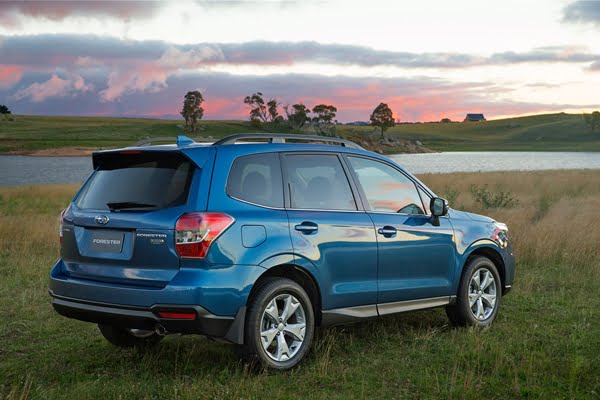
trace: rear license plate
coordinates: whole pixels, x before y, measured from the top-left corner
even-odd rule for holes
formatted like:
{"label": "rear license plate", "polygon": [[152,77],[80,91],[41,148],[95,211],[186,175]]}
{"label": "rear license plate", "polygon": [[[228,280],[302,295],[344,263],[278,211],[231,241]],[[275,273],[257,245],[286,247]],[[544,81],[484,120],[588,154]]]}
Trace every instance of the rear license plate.
{"label": "rear license plate", "polygon": [[92,251],[97,252],[101,252],[120,253],[122,250],[124,237],[124,233],[111,231],[94,231],[91,235],[91,247]]}

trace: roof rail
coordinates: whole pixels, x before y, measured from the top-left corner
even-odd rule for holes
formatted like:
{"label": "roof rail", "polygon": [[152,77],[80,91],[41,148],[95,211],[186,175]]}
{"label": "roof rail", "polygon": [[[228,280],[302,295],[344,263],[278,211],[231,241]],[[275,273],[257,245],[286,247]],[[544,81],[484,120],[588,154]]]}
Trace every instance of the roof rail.
{"label": "roof rail", "polygon": [[248,133],[246,134],[237,134],[228,136],[213,143],[213,146],[234,144],[238,141],[246,139],[264,139],[268,140],[268,143],[287,143],[288,140],[297,140],[330,143],[338,144],[344,147],[359,149],[364,149],[360,146],[352,141],[336,137],[295,134],[270,134],[266,133],[264,134],[260,133],[258,134]]}
{"label": "roof rail", "polygon": [[163,142],[167,141],[172,142],[175,140],[176,145],[181,146],[186,146],[193,143],[197,143],[195,141],[186,136],[180,135],[174,137],[148,137],[137,142],[128,147],[135,147],[148,146],[154,143],[159,142]]}

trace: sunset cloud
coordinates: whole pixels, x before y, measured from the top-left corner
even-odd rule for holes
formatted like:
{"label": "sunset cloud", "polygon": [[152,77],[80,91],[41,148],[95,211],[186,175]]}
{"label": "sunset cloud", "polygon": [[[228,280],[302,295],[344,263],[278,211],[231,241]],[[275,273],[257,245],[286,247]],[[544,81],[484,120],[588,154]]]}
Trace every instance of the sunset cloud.
{"label": "sunset cloud", "polygon": [[42,102],[48,98],[55,97],[59,97],[72,96],[78,93],[84,93],[93,90],[93,86],[85,83],[84,79],[80,76],[74,76],[69,79],[62,79],[57,74],[53,74],[47,81],[39,83],[34,83],[25,88],[18,91],[12,96],[16,100],[21,100],[27,98],[36,103]]}
{"label": "sunset cloud", "polygon": [[572,23],[592,24],[600,27],[600,2],[592,0],[578,0],[565,7],[563,17],[563,22]]}
{"label": "sunset cloud", "polygon": [[185,52],[174,47],[167,48],[161,57],[156,60],[144,62],[133,62],[122,65],[114,65],[108,79],[108,87],[100,92],[101,101],[113,101],[121,97],[124,93],[133,92],[142,92],[155,93],[167,87],[167,78],[178,71],[198,69],[202,67],[203,63],[222,59],[222,54],[217,47],[206,46],[200,46]]}
{"label": "sunset cloud", "polygon": [[133,41],[107,37],[75,35],[38,35],[5,37],[0,49],[0,56],[5,63],[32,65],[62,65],[67,62],[73,63],[85,60],[95,60],[99,62],[158,61],[162,66],[174,69],[189,69],[217,65],[227,65],[286,66],[305,63],[366,67],[389,66],[407,69],[459,69],[490,66],[513,65],[527,63],[590,63],[600,60],[600,54],[587,51],[584,47],[570,46],[547,46],[519,52],[513,51],[499,52],[488,55],[477,55],[462,53],[415,53],[378,50],[360,46],[311,42],[271,42],[263,41],[240,43],[201,43],[190,45],[176,45],[159,41]]}
{"label": "sunset cloud", "polygon": [[441,2],[434,8],[422,2],[384,2],[373,8],[339,0],[295,2],[289,1],[223,1],[210,0],[161,2],[153,1],[0,1],[0,100],[17,113],[170,117],[179,118],[182,96],[189,90],[199,89],[205,97],[205,118],[248,118],[248,109],[243,103],[244,97],[259,90],[284,105],[301,102],[311,107],[319,103],[335,104],[340,121],[366,120],[374,107],[382,101],[389,104],[397,118],[406,121],[462,120],[467,112],[482,112],[489,117],[564,110],[577,111],[597,109],[600,102],[600,43],[597,39],[600,16],[600,2],[562,0],[549,3],[543,0],[496,2]]}
{"label": "sunset cloud", "polygon": [[123,1],[119,2],[113,1],[88,0],[84,1],[35,1],[31,0],[23,1],[9,1],[3,0],[0,4],[0,24],[4,24],[12,27],[20,26],[24,19],[28,18],[61,21],[70,17],[110,17],[122,20],[129,20],[133,18],[148,18],[153,16],[158,9],[162,6],[161,2],[155,1]]}
{"label": "sunset cloud", "polygon": [[600,71],[600,60],[598,60],[590,65],[589,70],[592,71]]}
{"label": "sunset cloud", "polygon": [[0,89],[9,89],[20,81],[22,77],[23,73],[23,67],[16,65],[0,65]]}

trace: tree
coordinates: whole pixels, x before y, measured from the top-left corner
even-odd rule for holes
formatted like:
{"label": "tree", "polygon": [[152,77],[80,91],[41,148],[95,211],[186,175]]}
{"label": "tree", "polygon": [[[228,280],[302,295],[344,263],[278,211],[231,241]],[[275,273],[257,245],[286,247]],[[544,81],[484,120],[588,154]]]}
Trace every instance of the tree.
{"label": "tree", "polygon": [[261,92],[257,92],[244,98],[244,102],[250,109],[250,119],[256,127],[260,127],[261,123],[272,122],[279,122],[283,121],[283,116],[280,116],[278,110],[280,104],[278,103],[276,99],[271,99],[266,103]]}
{"label": "tree", "polygon": [[320,104],[313,107],[312,112],[317,115],[312,118],[313,122],[318,124],[322,123],[324,124],[328,124],[332,123],[336,116],[337,108],[332,105]]}
{"label": "tree", "polygon": [[258,121],[266,122],[268,117],[268,112],[267,107],[263,98],[263,94],[260,92],[256,92],[250,96],[246,96],[243,102],[250,107],[250,120],[253,121],[255,120]]}
{"label": "tree", "polygon": [[299,129],[303,127],[305,123],[310,121],[308,115],[311,110],[304,105],[300,103],[301,104],[295,104],[291,106],[293,110],[290,114],[288,106],[284,107],[290,126],[294,129]]}
{"label": "tree", "polygon": [[592,133],[595,133],[596,129],[600,127],[600,113],[599,111],[595,111],[590,114],[583,114],[584,120],[587,126],[591,129]]}
{"label": "tree", "polygon": [[395,126],[395,122],[392,111],[386,103],[380,103],[373,111],[370,117],[370,121],[372,126],[379,127],[381,128],[381,138],[384,139],[384,131],[391,127]]}
{"label": "tree", "polygon": [[278,110],[279,104],[275,99],[271,99],[267,104],[267,113],[268,117],[271,122],[279,122],[284,119],[283,118],[283,117],[279,115]]}
{"label": "tree", "polygon": [[196,125],[199,119],[202,119],[204,110],[201,106],[204,100],[202,94],[197,90],[193,91],[189,91],[184,97],[183,107],[180,113],[185,119],[185,123],[186,129],[189,128],[191,132],[196,132]]}
{"label": "tree", "polygon": [[0,115],[2,115],[3,116],[5,120],[14,121],[15,119],[11,114],[11,112],[7,106],[5,105],[0,105]]}

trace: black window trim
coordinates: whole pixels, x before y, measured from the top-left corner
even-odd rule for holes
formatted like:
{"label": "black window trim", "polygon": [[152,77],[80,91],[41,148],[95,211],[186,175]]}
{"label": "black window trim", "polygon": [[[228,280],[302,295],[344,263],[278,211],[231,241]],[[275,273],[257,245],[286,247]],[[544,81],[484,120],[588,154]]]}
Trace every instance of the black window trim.
{"label": "black window trim", "polygon": [[[226,196],[234,200],[251,205],[267,209],[276,210],[285,210],[285,186],[284,171],[280,154],[280,152],[256,152],[258,153],[243,154],[236,157],[232,160],[227,175],[225,182],[225,189],[224,191]],[[283,193],[282,194],[284,197],[284,207],[277,207],[260,204],[256,203],[236,197],[230,194],[228,190],[229,184],[229,180],[231,176],[231,172],[234,164],[236,160],[243,157],[264,155],[265,154],[275,154],[279,159],[279,167],[281,172]],[[212,187],[212,181],[211,184]]]}
{"label": "black window trim", "polygon": [[[368,160],[382,163],[396,170],[410,180],[415,186],[415,190],[417,190],[417,195],[423,204],[423,200],[418,192],[418,188],[420,188],[429,196],[434,197],[429,189],[425,188],[417,181],[400,168],[397,166],[385,160],[360,154],[350,153],[343,153],[342,157],[347,165],[353,180],[360,182],[353,168],[351,168],[351,161],[347,158],[350,157],[363,158]],[[366,212],[371,213],[394,215],[417,217],[425,217],[430,218],[430,213],[420,214],[413,214],[394,212],[380,211],[372,210],[362,187],[362,185],[358,184],[357,189]],[[429,205],[423,205],[425,210],[429,208]]]}
{"label": "black window trim", "polygon": [[[281,161],[284,196],[284,206],[286,210],[295,211],[308,211],[354,213],[363,213],[367,211],[365,208],[364,203],[350,170],[347,165],[342,153],[333,151],[285,151],[279,153]],[[333,155],[337,157],[345,174],[350,187],[353,198],[357,208],[356,210],[315,209],[295,208],[291,207],[291,195],[289,178],[287,172],[287,165],[285,157],[289,155]]]}

